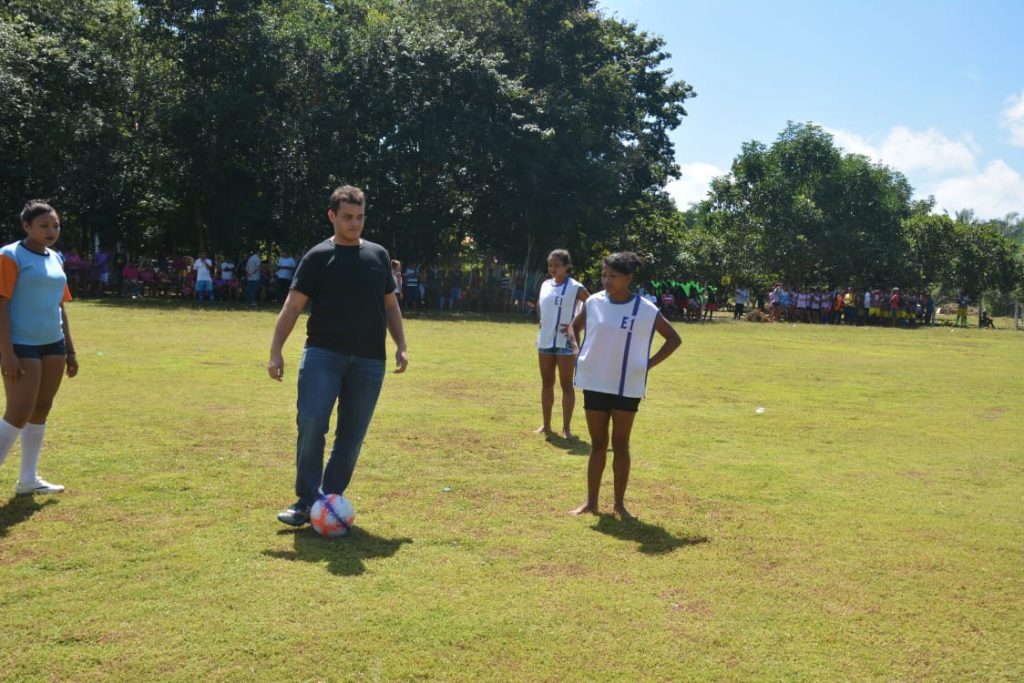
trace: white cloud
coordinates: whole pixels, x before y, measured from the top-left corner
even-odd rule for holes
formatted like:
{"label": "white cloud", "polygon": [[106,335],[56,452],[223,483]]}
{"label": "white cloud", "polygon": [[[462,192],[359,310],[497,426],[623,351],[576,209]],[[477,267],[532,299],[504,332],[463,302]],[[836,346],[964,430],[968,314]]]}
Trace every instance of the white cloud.
{"label": "white cloud", "polygon": [[878,162],[880,156],[878,149],[867,141],[864,137],[848,131],[823,127],[824,130],[832,136],[836,145],[848,153],[862,155]]}
{"label": "white cloud", "polygon": [[972,139],[965,135],[959,140],[952,140],[933,128],[923,131],[914,131],[904,127],[896,127],[890,132],[881,150],[881,158],[896,167],[906,171],[923,171],[936,173],[953,172],[969,172],[975,170],[974,144]]}
{"label": "white cloud", "polygon": [[1024,177],[1000,158],[988,164],[983,171],[946,179],[938,183],[931,192],[935,197],[938,210],[948,210],[951,214],[961,209],[973,208],[980,219],[1001,217],[1013,211],[1024,212]]}
{"label": "white cloud", "polygon": [[1000,126],[1009,130],[1010,134],[1010,143],[1015,146],[1019,146],[1024,147],[1024,89],[1020,94],[1012,95],[1007,101],[1001,117]]}
{"label": "white cloud", "polygon": [[861,154],[906,173],[918,171],[934,174],[956,172],[967,173],[976,171],[975,145],[971,136],[966,134],[957,139],[951,139],[935,128],[919,131],[898,125],[877,142],[848,131],[825,128],[833,137],[837,145],[850,153]]}
{"label": "white cloud", "polygon": [[678,209],[685,210],[693,204],[705,199],[712,179],[728,172],[711,164],[698,162],[690,164],[681,165],[681,178],[670,182],[666,185],[665,190],[673,199]]}

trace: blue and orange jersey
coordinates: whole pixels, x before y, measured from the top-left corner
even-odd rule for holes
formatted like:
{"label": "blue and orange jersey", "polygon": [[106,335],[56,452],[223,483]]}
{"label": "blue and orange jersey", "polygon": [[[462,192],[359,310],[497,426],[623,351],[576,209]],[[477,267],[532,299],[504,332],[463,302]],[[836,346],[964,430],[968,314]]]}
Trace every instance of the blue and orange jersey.
{"label": "blue and orange jersey", "polygon": [[0,247],[0,297],[9,299],[9,312],[12,343],[28,345],[45,345],[63,340],[61,304],[71,298],[61,257],[53,250],[47,249],[45,254],[32,251],[19,241]]}

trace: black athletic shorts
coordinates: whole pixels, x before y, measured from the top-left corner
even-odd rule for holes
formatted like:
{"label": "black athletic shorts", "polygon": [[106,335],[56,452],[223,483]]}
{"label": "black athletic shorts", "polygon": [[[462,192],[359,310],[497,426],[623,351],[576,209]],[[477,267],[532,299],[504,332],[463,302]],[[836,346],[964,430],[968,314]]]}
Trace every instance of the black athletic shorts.
{"label": "black athletic shorts", "polygon": [[53,355],[66,355],[66,344],[64,338],[56,342],[40,345],[31,345],[13,344],[14,355],[21,359],[39,359],[44,356]]}
{"label": "black athletic shorts", "polygon": [[583,390],[585,410],[590,410],[608,412],[615,410],[630,412],[638,412],[638,407],[641,399],[593,391]]}

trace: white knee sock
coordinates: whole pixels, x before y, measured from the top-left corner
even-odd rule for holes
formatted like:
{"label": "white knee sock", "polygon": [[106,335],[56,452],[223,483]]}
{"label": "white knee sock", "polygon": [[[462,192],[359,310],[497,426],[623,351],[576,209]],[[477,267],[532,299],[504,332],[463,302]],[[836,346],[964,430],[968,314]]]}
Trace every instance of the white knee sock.
{"label": "white knee sock", "polygon": [[0,419],[0,464],[3,463],[9,451],[18,437],[22,430],[12,425],[5,420]]}
{"label": "white knee sock", "polygon": [[36,482],[37,470],[40,455],[41,447],[46,428],[45,424],[26,423],[21,432],[21,462],[19,482],[25,484]]}

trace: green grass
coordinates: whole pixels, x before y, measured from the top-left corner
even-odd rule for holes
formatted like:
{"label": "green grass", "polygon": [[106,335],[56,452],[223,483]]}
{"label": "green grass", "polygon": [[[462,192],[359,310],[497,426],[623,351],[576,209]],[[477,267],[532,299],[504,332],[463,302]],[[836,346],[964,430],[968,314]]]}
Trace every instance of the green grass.
{"label": "green grass", "polygon": [[[274,313],[74,303],[69,310],[83,369],[63,386],[51,418],[40,473],[69,487],[63,496],[0,499],[0,679],[15,681],[331,681],[1020,680],[1024,675],[1024,334],[1015,331],[855,329],[733,323],[680,327],[685,346],[654,372],[633,433],[633,473],[627,500],[640,523],[565,514],[584,499],[587,447],[539,438],[539,387],[532,325],[483,319],[407,320],[412,365],[405,376],[389,375],[349,493],[358,513],[353,537],[332,542],[281,527],[273,514],[292,500],[295,378],[303,335],[299,327],[286,348],[286,382],[277,385],[264,375]],[[0,489],[13,492],[18,460],[15,451],[0,470]],[[610,510],[610,466],[601,503]],[[575,430],[586,435],[581,405]]]}

